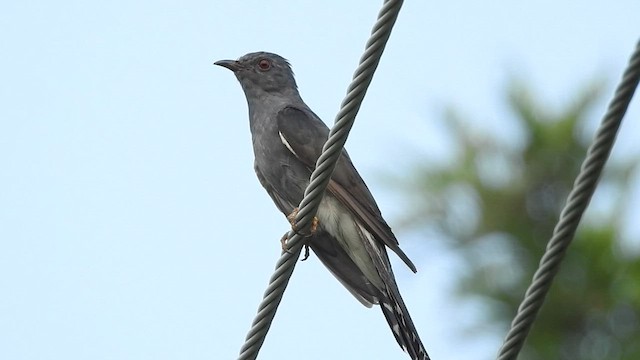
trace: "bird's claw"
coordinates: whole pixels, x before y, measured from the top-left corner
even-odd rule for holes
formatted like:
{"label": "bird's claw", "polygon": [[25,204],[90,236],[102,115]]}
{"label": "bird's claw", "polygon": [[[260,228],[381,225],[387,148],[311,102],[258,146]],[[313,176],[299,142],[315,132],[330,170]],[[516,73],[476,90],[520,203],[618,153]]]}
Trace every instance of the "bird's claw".
{"label": "bird's claw", "polygon": [[291,254],[291,251],[288,249],[287,244],[288,236],[288,232],[284,232],[286,233],[281,237],[280,243],[281,241],[281,245],[282,251],[287,253]]}
{"label": "bird's claw", "polygon": [[308,243],[306,243],[303,245],[305,250],[303,258],[302,257],[301,261],[304,261],[308,259],[309,257],[309,247]]}
{"label": "bird's claw", "polygon": [[[289,254],[292,254],[287,245],[288,236],[289,232],[286,232],[281,238],[280,243],[281,241],[281,247],[283,252],[285,252]],[[309,249],[309,245],[306,243],[303,245],[305,250],[304,255],[301,261],[304,261],[308,259],[310,254]]]}

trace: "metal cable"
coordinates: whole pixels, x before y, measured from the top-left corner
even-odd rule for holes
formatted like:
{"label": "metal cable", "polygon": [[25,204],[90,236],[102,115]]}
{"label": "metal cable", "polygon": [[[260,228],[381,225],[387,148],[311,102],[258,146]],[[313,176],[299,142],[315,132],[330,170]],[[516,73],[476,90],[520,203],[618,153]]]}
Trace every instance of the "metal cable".
{"label": "metal cable", "polygon": [[594,141],[590,147],[566,204],[562,211],[558,222],[537,270],[513,321],[498,356],[498,360],[515,360],[522,347],[532,325],[563,259],[566,251],[572,240],[580,220],[594,192],[601,173],[613,146],[619,127],[640,79],[640,42],[638,42],[620,83],[597,132]]}
{"label": "metal cable", "polygon": [[239,360],[255,359],[264,341],[296,263],[303,245],[303,237],[297,233],[309,229],[347,138],[356,116],[380,59],[403,2],[398,0],[385,0],[366,46],[365,51],[355,72],[333,126],[314,170],[295,219],[298,232],[290,231],[288,237],[289,252],[284,252],[276,265],[275,272],[272,276],[259,306],[257,314],[247,335],[245,342],[240,351]]}

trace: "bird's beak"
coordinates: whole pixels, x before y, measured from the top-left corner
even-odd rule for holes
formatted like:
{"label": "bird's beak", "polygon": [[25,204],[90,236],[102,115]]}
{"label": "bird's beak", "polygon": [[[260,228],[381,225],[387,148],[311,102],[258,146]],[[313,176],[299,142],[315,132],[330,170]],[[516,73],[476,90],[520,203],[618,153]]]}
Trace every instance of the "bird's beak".
{"label": "bird's beak", "polygon": [[238,71],[241,67],[239,62],[234,60],[220,60],[213,63],[216,65],[224,67],[234,72]]}

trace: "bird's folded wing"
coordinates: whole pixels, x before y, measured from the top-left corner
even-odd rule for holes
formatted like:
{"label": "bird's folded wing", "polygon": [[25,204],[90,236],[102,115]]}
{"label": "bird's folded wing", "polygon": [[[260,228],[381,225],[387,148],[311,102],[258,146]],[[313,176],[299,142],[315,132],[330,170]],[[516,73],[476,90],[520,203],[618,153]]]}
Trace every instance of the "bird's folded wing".
{"label": "bird's folded wing", "polygon": [[[372,233],[375,238],[395,252],[413,272],[417,271],[414,264],[398,246],[398,242],[388,225],[382,217],[381,213],[372,195],[352,163],[347,153],[343,150],[327,189],[342,204],[351,211],[367,230]],[[288,106],[277,113],[277,119],[279,135],[282,142],[293,154],[311,170],[315,168],[316,162],[329,135],[329,129],[314,113],[306,108]]]}

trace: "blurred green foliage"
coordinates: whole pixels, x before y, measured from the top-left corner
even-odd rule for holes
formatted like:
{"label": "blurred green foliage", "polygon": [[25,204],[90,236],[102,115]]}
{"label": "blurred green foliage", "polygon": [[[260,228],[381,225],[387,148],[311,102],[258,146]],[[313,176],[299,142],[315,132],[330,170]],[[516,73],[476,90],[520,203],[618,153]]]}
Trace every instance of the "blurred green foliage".
{"label": "blurred green foliage", "polygon": [[[403,188],[413,208],[404,222],[420,229],[435,229],[448,240],[467,266],[458,284],[459,296],[481,300],[486,307],[483,323],[497,324],[506,330],[512,319],[543,253],[586,152],[592,135],[582,137],[590,111],[601,98],[603,85],[596,82],[577,94],[574,101],[559,111],[547,111],[548,107],[536,100],[523,82],[513,81],[508,90],[508,103],[512,116],[507,120],[517,129],[513,135],[517,141],[506,141],[490,129],[480,129],[478,119],[469,122],[453,110],[445,111],[444,123],[457,151],[446,164],[436,164],[426,158],[412,168],[411,183]],[[609,162],[599,185],[596,210],[590,209],[581,224],[519,359],[533,360],[564,359],[581,359],[640,360],[640,254],[628,244],[638,243],[638,239],[624,239],[622,221],[627,217],[630,181],[638,163],[638,156],[623,161]]]}

